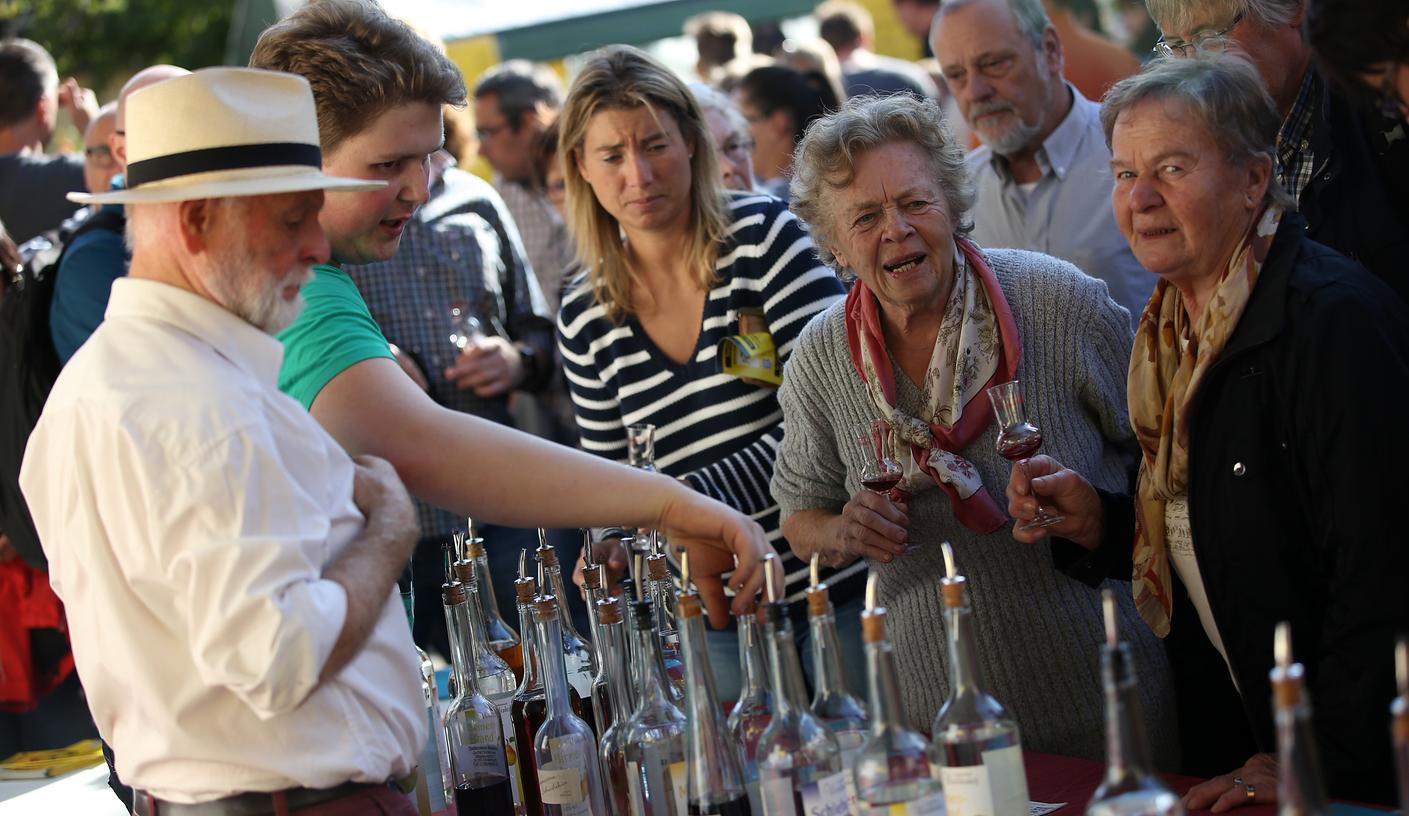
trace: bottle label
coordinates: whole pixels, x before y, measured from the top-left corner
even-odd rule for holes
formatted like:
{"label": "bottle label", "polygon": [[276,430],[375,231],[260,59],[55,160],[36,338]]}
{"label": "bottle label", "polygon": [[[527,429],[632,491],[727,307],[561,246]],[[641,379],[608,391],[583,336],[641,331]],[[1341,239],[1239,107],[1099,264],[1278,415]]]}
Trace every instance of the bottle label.
{"label": "bottle label", "polygon": [[1025,816],[1028,812],[1027,786],[1020,745],[982,752],[982,765],[941,767],[940,772],[948,816]]}
{"label": "bottle label", "polygon": [[688,814],[688,768],[686,762],[682,761],[671,764],[669,770],[670,781],[673,789],[676,808],[675,812],[681,816]]}
{"label": "bottle label", "polygon": [[455,745],[454,770],[457,778],[471,776],[507,776],[505,748],[494,737],[491,741]]}
{"label": "bottle label", "polygon": [[946,810],[943,792],[936,792],[905,803],[898,803],[886,805],[869,805],[864,803],[860,804],[857,810],[858,816],[945,816]]}
{"label": "bottle label", "polygon": [[850,729],[835,732],[840,747],[848,800],[852,813],[859,812],[860,805],[857,794],[853,770],[860,756],[869,731],[858,729]]}
{"label": "bottle label", "polygon": [[853,812],[848,796],[845,772],[838,772],[815,780],[802,786],[800,791],[806,816],[849,816]]}
{"label": "bottle label", "polygon": [[796,811],[793,786],[790,778],[786,772],[779,773],[760,769],[759,795],[764,816],[796,816]]}
{"label": "bottle label", "polygon": [[525,802],[523,788],[522,769],[516,735],[512,731],[508,731],[505,743],[506,762],[510,772],[511,784],[516,807],[523,807]]}
{"label": "bottle label", "polygon": [[562,816],[589,816],[591,811],[588,786],[588,776],[584,771],[586,754],[581,737],[572,736],[560,738],[548,738],[548,748],[552,759],[541,766],[538,771],[541,802],[545,805],[557,805],[562,807]]}

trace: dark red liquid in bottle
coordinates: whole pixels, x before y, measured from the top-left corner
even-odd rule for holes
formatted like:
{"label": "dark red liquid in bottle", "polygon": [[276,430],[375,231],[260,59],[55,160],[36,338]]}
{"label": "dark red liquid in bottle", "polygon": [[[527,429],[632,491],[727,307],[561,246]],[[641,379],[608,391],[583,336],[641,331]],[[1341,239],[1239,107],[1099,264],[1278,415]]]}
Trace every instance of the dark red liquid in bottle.
{"label": "dark red liquid in bottle", "polygon": [[499,781],[479,788],[457,787],[455,791],[455,804],[457,813],[466,816],[477,816],[482,813],[486,816],[511,816],[515,813],[510,779],[506,777]]}

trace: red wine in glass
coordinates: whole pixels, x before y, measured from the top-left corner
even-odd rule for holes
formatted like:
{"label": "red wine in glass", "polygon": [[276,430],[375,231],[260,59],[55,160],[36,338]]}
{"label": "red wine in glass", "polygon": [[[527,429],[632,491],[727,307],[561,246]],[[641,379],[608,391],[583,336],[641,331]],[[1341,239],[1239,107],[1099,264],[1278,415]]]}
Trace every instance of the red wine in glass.
{"label": "red wine in glass", "polygon": [[892,476],[884,476],[862,480],[862,484],[865,489],[878,493],[887,493],[899,483],[900,479],[899,475]]}
{"label": "red wine in glass", "polygon": [[1017,461],[1029,458],[1040,448],[1042,441],[1041,430],[1026,422],[1017,426],[1005,429],[1001,432],[997,442],[997,451],[1002,457],[1011,461]]}
{"label": "red wine in glass", "polygon": [[[996,452],[1005,459],[1015,462],[1031,485],[1031,479],[1026,467],[1026,460],[1038,451],[1043,441],[1041,430],[1027,418],[1020,382],[1014,381],[990,387],[986,392],[992,404],[1000,430],[996,440]],[[1065,517],[1048,513],[1039,502],[1036,515],[1030,520],[1017,526],[1018,531],[1046,527],[1063,521]]]}

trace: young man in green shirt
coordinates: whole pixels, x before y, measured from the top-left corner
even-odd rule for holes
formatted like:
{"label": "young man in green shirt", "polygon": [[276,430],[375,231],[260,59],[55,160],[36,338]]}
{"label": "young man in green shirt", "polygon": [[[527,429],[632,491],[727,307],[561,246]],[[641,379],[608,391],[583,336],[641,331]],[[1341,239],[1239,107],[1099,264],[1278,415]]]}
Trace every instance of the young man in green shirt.
{"label": "young man in green shirt", "polygon": [[[413,495],[456,513],[510,526],[576,527],[618,525],[658,528],[690,552],[691,574],[705,598],[712,623],[722,627],[728,618],[720,575],[732,569],[736,612],[742,612],[763,583],[763,556],[773,552],[757,523],[667,477],[637,471],[437,405],[401,369],[353,283],[338,266],[388,259],[396,252],[404,224],[427,198],[428,160],[443,142],[442,104],[465,104],[467,94],[459,70],[440,51],[367,0],[324,0],[307,5],[263,33],[251,59],[251,66],[300,74],[310,82],[317,103],[324,172],[388,181],[386,189],[363,193],[330,193],[319,216],[332,251],[332,263],[316,266],[314,281],[304,288],[304,312],[280,337],[286,347],[279,387],[305,404],[322,426],[352,455],[371,454],[390,460]],[[489,361],[485,377],[516,377]]]}

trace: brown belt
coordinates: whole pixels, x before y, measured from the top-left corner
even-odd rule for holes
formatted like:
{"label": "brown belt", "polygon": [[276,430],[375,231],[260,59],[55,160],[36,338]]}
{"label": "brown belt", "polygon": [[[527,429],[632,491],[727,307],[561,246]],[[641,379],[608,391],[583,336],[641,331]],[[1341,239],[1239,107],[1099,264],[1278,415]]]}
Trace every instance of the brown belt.
{"label": "brown belt", "polygon": [[158,799],[143,791],[135,791],[134,812],[138,816],[272,816],[358,794],[370,788],[387,787],[387,783],[357,783],[349,782],[332,788],[322,789],[294,788],[276,792],[244,793],[197,804],[181,804]]}

